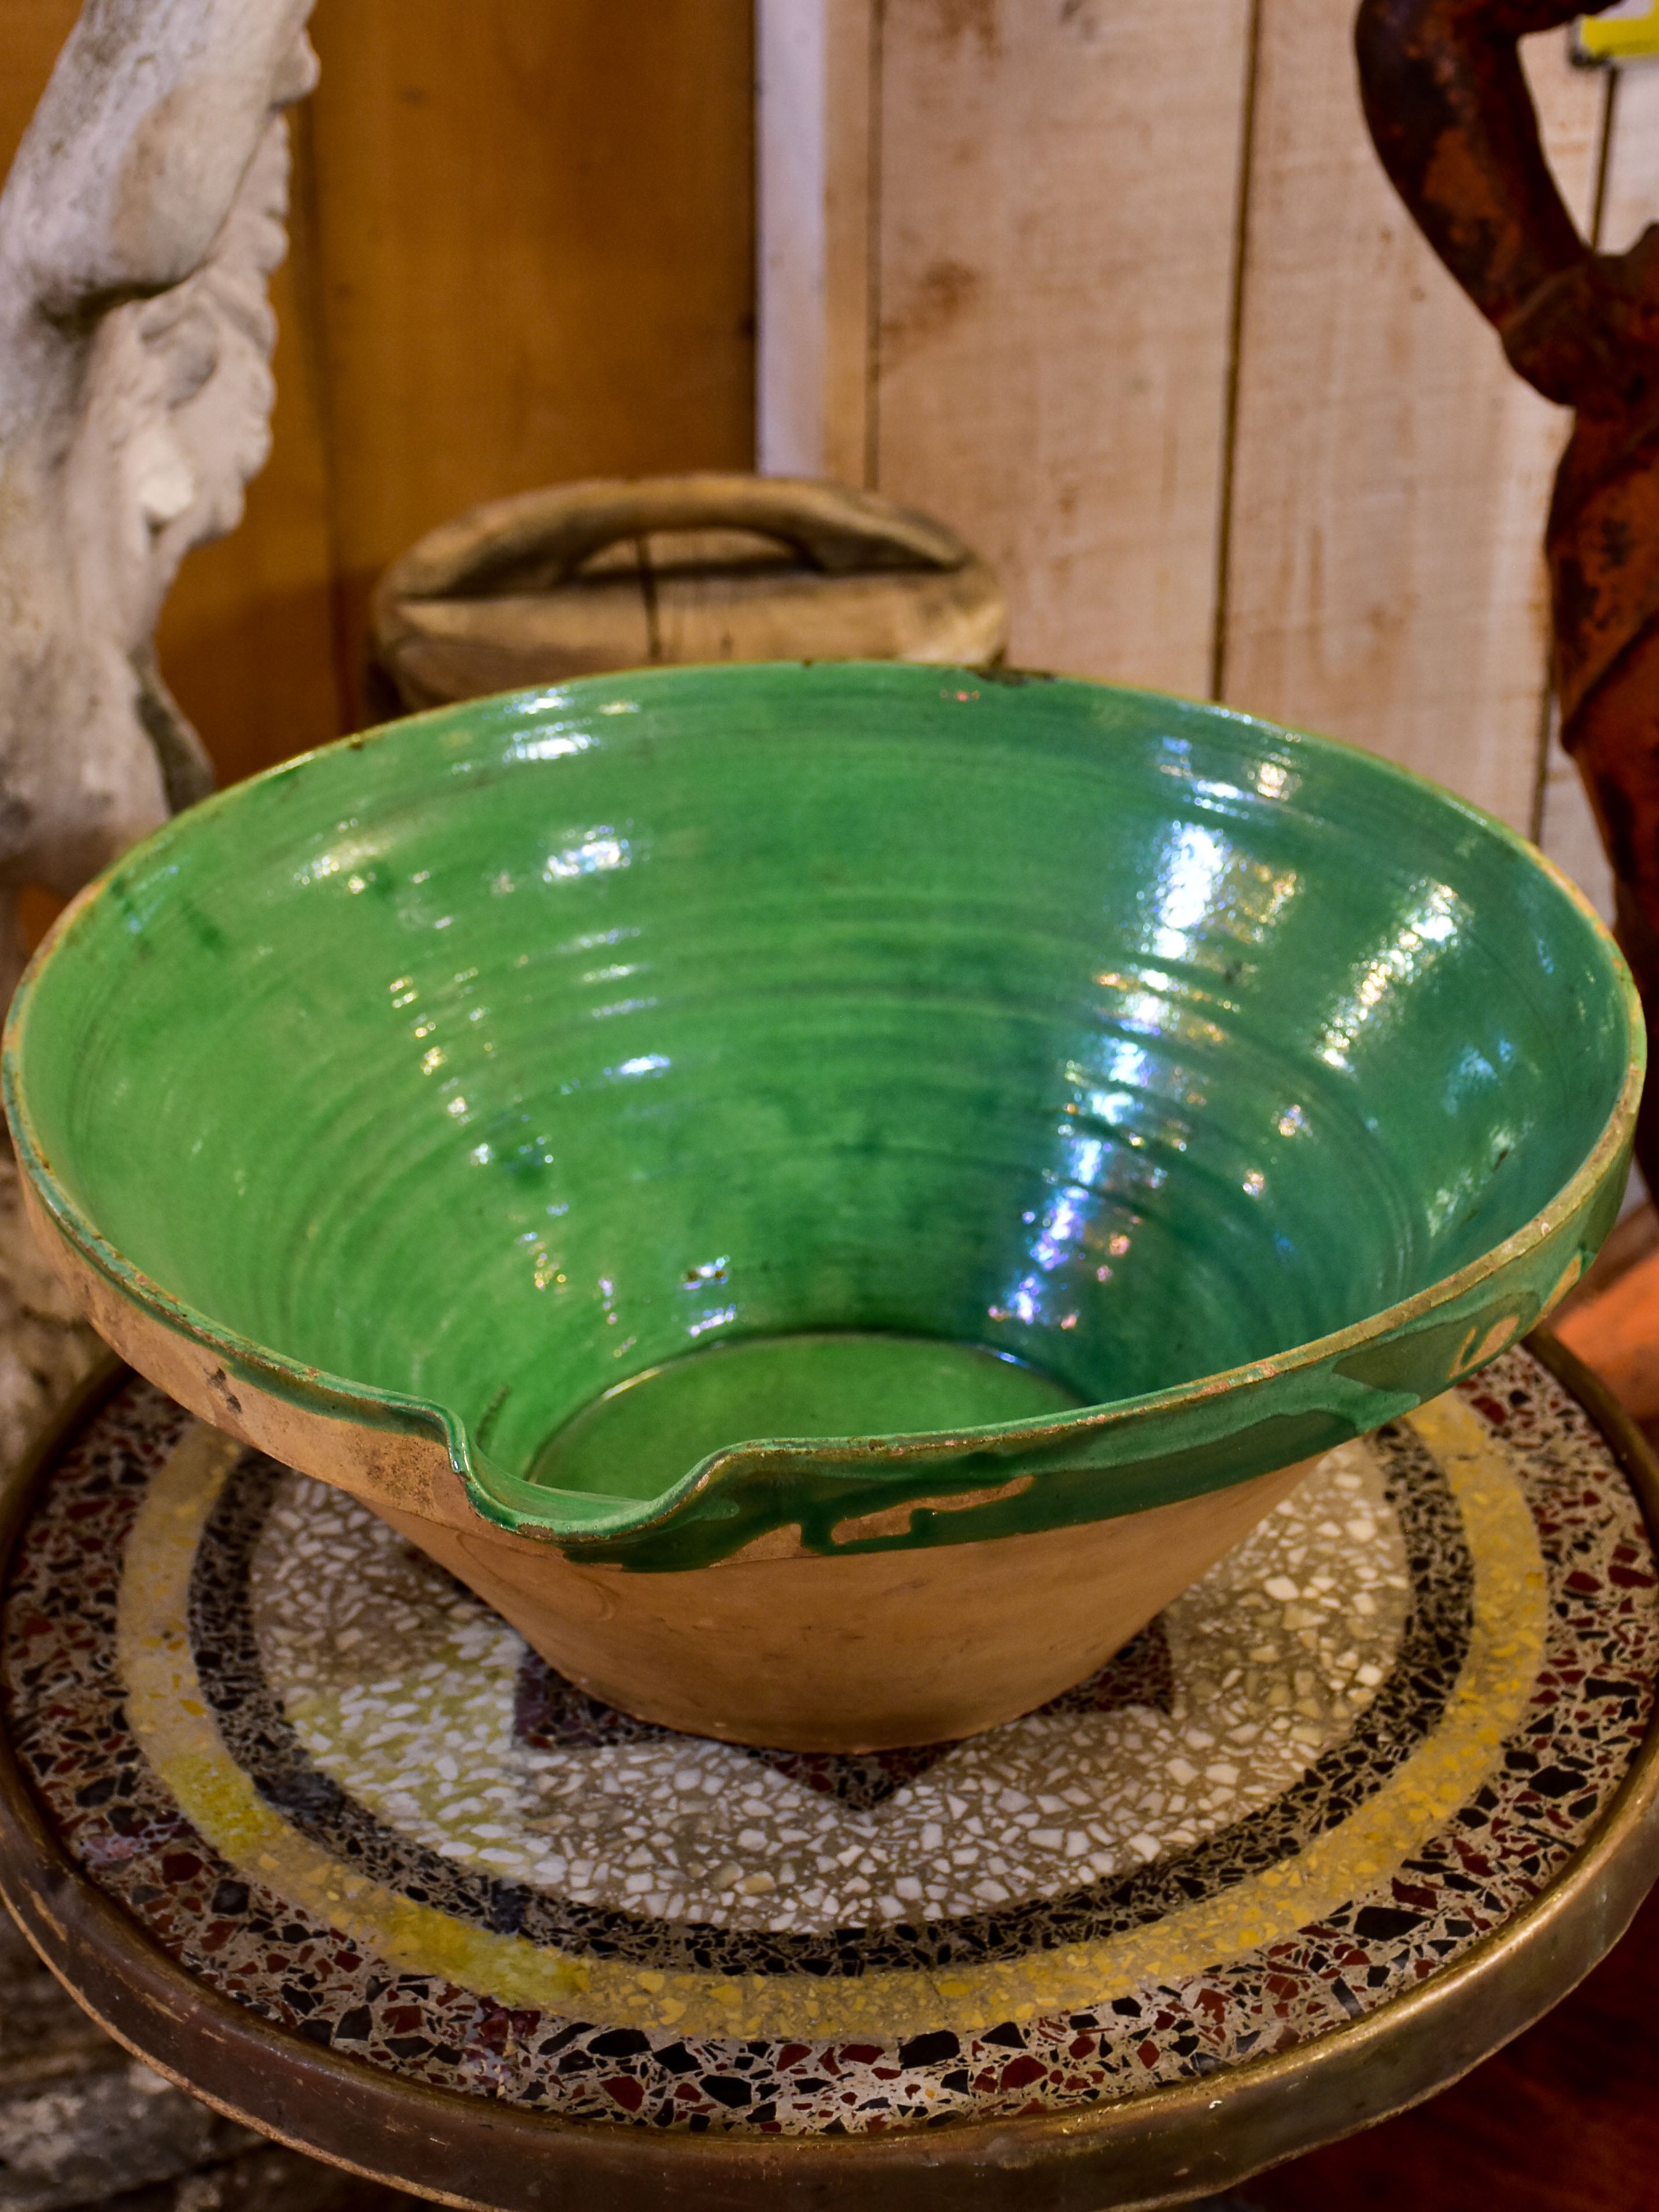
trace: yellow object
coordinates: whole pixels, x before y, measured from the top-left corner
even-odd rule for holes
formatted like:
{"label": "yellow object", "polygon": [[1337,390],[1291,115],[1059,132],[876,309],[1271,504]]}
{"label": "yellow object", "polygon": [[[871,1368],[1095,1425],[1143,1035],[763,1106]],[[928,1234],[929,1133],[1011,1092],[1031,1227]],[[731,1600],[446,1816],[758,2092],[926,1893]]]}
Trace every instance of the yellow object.
{"label": "yellow object", "polygon": [[1583,58],[1598,63],[1618,63],[1659,56],[1659,0],[1619,0],[1619,3],[1597,15],[1580,18],[1577,27],[1577,44]]}

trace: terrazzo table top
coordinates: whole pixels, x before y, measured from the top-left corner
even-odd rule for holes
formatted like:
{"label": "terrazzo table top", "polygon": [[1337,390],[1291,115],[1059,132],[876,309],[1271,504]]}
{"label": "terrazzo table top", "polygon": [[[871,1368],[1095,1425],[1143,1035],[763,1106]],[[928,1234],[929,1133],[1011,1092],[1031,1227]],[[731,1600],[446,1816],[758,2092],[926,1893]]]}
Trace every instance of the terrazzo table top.
{"label": "terrazzo table top", "polygon": [[1438,2087],[1555,2001],[1620,1933],[1659,1865],[1651,1730],[1659,1595],[1641,1495],[1653,1472],[1644,1449],[1540,1338],[1414,1417],[1328,1456],[1251,1535],[1097,1676],[1036,1713],[965,1743],[856,1758],[747,1751],[631,1721],[556,1677],[493,1613],[355,1502],[205,1428],[125,1370],[114,1370],[13,1486],[1,1657],[0,1886],[38,1948],[95,2014],[143,2057],[267,2133],[428,2195],[515,2212],[570,2203],[902,2204],[908,2212],[1176,2203]]}

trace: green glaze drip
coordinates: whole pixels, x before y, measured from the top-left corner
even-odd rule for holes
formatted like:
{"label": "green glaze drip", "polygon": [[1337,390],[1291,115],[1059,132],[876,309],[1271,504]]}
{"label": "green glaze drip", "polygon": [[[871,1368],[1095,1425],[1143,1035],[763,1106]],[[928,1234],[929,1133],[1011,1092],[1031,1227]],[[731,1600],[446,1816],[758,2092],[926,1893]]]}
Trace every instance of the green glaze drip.
{"label": "green glaze drip", "polygon": [[[23,983],[7,1035],[5,1097],[24,1170],[67,1235],[125,1295],[203,1346],[224,1375],[367,1429],[443,1434],[481,1515],[550,1534],[572,1553],[656,1571],[705,1563],[784,1524],[824,1547],[846,1520],[915,1501],[909,1527],[864,1541],[927,1545],[1068,1524],[1209,1491],[1340,1441],[1416,1404],[1542,1315],[1617,1208],[1644,1048],[1629,980],[1604,930],[1504,826],[1378,758],[1212,708],[1072,681],[1017,684],[921,666],[663,669],[470,703],[327,748],[192,808],[119,863]],[[822,1339],[985,1348],[949,1353],[962,1396],[871,1375],[814,1419],[682,1401],[769,1366],[759,1343]],[[649,1444],[592,1487],[613,1425],[640,1422]],[[1010,1495],[957,1513],[926,1503],[983,1483]],[[1042,1402],[982,1395],[1035,1376],[1054,1378]]]}
{"label": "green glaze drip", "polygon": [[674,1486],[690,1464],[753,1438],[836,1438],[946,1430],[1037,1419],[1077,1407],[1076,1394],[1012,1358],[976,1347],[890,1336],[850,1334],[758,1339],[692,1353],[618,1384],[562,1428],[536,1457],[529,1479],[539,1486],[637,1499],[653,1499]]}

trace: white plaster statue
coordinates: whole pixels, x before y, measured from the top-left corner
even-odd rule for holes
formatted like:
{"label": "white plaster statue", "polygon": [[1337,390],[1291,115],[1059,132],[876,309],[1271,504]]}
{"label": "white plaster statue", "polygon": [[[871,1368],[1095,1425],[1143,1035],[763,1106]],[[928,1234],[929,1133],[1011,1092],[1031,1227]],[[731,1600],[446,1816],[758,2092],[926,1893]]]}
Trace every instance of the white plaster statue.
{"label": "white plaster statue", "polygon": [[161,604],[186,550],[240,520],[244,485],[267,458],[275,327],[264,283],[285,251],[289,106],[312,88],[317,68],[304,28],[312,0],[86,0],[0,194],[0,1006],[21,969],[15,890],[33,882],[67,897],[137,837],[211,787],[204,749],[159,678],[152,641]]}

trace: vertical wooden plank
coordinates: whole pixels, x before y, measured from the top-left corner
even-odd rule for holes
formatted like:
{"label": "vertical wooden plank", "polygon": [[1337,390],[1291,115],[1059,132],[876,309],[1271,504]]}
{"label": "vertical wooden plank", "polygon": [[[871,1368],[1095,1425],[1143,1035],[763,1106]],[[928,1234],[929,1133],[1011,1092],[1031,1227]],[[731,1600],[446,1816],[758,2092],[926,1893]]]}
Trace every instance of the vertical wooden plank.
{"label": "vertical wooden plank", "polygon": [[1538,843],[1543,851],[1583,891],[1604,921],[1612,924],[1614,906],[1613,874],[1576,766],[1559,744],[1555,718],[1552,715],[1540,799]]}
{"label": "vertical wooden plank", "polygon": [[1197,692],[1208,685],[1249,0],[1185,0],[1177,29],[1166,11],[1091,0],[886,0],[879,34],[879,324],[873,434],[879,489],[957,526],[999,567],[1009,592],[1014,660]]}
{"label": "vertical wooden plank", "polygon": [[816,477],[823,474],[826,295],[827,0],[756,0],[757,112],[757,336],[756,443],[758,468],[765,474]]}
{"label": "vertical wooden plank", "polygon": [[753,0],[653,0],[649,7],[617,8],[607,0],[476,0],[459,19],[451,0],[356,0],[320,9],[313,28],[324,70],[313,105],[337,543],[353,631],[377,570],[421,532],[479,501],[564,478],[753,464]]}
{"label": "vertical wooden plank", "polygon": [[876,466],[872,440],[872,382],[875,367],[872,222],[878,203],[876,126],[878,0],[828,0],[825,49],[824,284],[822,471],[827,477],[873,489]]}
{"label": "vertical wooden plank", "polygon": [[[1512,375],[1492,335],[1429,252],[1388,187],[1359,118],[1347,10],[1319,0],[1262,0],[1255,154],[1242,312],[1229,599],[1224,613],[1222,689],[1232,703],[1350,738],[1443,781],[1525,830],[1532,828],[1538,774],[1545,663],[1542,525],[1565,419]],[[1596,174],[1600,81],[1570,66],[1562,36],[1531,43],[1528,64],[1552,156],[1571,205],[1587,222]]]}
{"label": "vertical wooden plank", "polygon": [[1649,225],[1659,221],[1659,61],[1644,61],[1624,65],[1609,74],[1614,108],[1606,165],[1598,245],[1603,252],[1621,252],[1631,247]]}
{"label": "vertical wooden plank", "polygon": [[62,46],[79,11],[80,0],[0,0],[0,55],[3,55],[3,68],[0,68],[0,178],[9,167]]}
{"label": "vertical wooden plank", "polygon": [[758,362],[757,441],[758,465],[764,473],[829,477],[854,485],[867,482],[871,337],[869,237],[873,186],[872,125],[874,0],[757,0]]}

